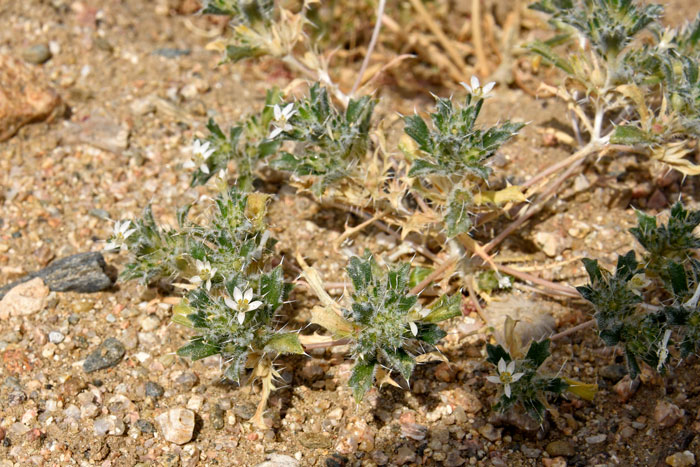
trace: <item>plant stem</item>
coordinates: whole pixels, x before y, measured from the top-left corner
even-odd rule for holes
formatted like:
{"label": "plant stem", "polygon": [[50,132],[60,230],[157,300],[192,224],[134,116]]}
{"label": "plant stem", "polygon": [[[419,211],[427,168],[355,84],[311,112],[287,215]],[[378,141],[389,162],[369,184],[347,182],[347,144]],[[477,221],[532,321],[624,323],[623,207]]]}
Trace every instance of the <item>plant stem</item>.
{"label": "plant stem", "polygon": [[590,320],[573,327],[553,335],[548,338],[552,341],[557,340],[572,334],[580,330],[586,329],[592,327],[596,324],[595,318]]}
{"label": "plant stem", "polygon": [[349,96],[354,96],[360,86],[363,77],[376,44],[382,25],[382,17],[384,12],[386,0],[380,0],[377,8],[376,21],[370,41],[367,52],[362,63],[361,67]]}
{"label": "plant stem", "polygon": [[442,276],[443,273],[458,262],[460,258],[454,257],[450,257],[444,261],[429,275],[422,281],[410,290],[408,294],[415,295],[420,294],[429,284],[438,278]]}

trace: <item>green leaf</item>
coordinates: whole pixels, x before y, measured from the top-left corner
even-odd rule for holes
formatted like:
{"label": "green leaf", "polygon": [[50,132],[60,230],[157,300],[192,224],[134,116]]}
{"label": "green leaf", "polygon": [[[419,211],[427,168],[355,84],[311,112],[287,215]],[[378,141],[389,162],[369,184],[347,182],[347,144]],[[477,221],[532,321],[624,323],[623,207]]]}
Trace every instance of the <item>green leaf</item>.
{"label": "green leaf", "polygon": [[193,339],[187,344],[176,351],[179,356],[188,357],[194,361],[199,360],[212,355],[218,354],[220,351],[220,346],[206,342],[201,336]]}
{"label": "green leaf", "polygon": [[411,289],[415,287],[431,274],[433,271],[433,269],[419,266],[412,268],[408,285],[409,289]]}
{"label": "green leaf", "polygon": [[406,352],[400,348],[395,351],[384,349],[384,355],[391,368],[399,372],[408,382],[415,366],[415,360]]}
{"label": "green leaf", "polygon": [[282,353],[303,354],[304,350],[299,340],[298,334],[293,332],[281,333],[273,335],[267,342],[264,349],[267,351],[272,351]]}
{"label": "green leaf", "polygon": [[615,277],[620,279],[626,281],[633,277],[637,270],[638,264],[636,260],[634,251],[630,250],[629,252],[624,255],[619,255],[617,264],[616,268]]}
{"label": "green leaf", "polygon": [[352,389],[355,400],[358,404],[362,400],[365,394],[371,387],[374,380],[376,368],[376,361],[369,361],[365,362],[361,360],[358,360],[353,368],[351,376],[349,380],[349,385]]}
{"label": "green leaf", "polygon": [[357,293],[365,289],[370,283],[372,279],[371,260],[363,260],[358,257],[352,257],[350,260],[346,270],[347,270],[348,275],[353,283],[353,287]]}
{"label": "green leaf", "polygon": [[610,137],[610,141],[612,144],[631,145],[646,145],[651,144],[654,140],[644,131],[634,126],[628,125],[621,125],[616,127],[613,133]]}
{"label": "green leaf", "polygon": [[487,361],[495,366],[497,366],[500,360],[503,359],[507,363],[511,361],[512,359],[510,355],[502,346],[498,345],[487,344],[487,356],[486,361]]}
{"label": "green leaf", "polygon": [[592,283],[595,284],[601,282],[603,278],[599,265],[597,260],[592,260],[588,258],[583,258],[582,261]]}
{"label": "green leaf", "polygon": [[436,323],[459,316],[461,316],[461,294],[455,294],[451,296],[443,295],[430,308],[430,313],[420,320],[423,322],[428,323]]}
{"label": "green leaf", "polygon": [[228,366],[224,372],[223,376],[228,379],[234,382],[240,382],[240,376],[245,368],[245,364],[247,360],[248,352],[244,350],[233,354],[226,359],[226,363]]}
{"label": "green leaf", "polygon": [[431,345],[437,345],[441,339],[445,337],[447,333],[434,324],[428,324],[418,323],[419,329],[416,338],[427,343]]}
{"label": "green leaf", "polygon": [[537,40],[527,45],[528,48],[533,52],[541,56],[547,62],[559,68],[569,75],[574,75],[574,70],[571,62],[556,54],[551,47],[542,41]]}
{"label": "green leaf", "polygon": [[549,339],[545,339],[539,342],[532,341],[525,357],[528,360],[532,363],[534,369],[538,368],[550,355],[549,348],[550,343]]}
{"label": "green leaf", "polygon": [[671,281],[673,291],[676,296],[682,296],[688,292],[688,287],[686,273],[684,267],[680,264],[670,261],[668,271]]}
{"label": "green leaf", "polygon": [[260,279],[261,283],[261,294],[264,298],[265,303],[275,310],[282,304],[285,298],[285,285],[281,266],[279,266],[267,274],[263,274]]}
{"label": "green leaf", "polygon": [[433,144],[430,136],[430,132],[424,120],[418,115],[413,115],[404,117],[405,127],[404,131],[416,142],[422,151],[430,153],[433,151]]}

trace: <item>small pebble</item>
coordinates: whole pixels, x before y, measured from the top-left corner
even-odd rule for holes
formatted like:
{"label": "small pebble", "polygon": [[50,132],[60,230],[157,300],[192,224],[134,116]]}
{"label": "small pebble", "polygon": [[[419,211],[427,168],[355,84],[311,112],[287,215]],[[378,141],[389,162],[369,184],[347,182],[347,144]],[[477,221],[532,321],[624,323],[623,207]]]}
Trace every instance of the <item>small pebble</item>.
{"label": "small pebble", "polygon": [[682,452],[677,452],[665,458],[665,460],[667,465],[674,467],[688,467],[695,466],[696,463],[695,456],[691,451],[686,450]]}
{"label": "small pebble", "polygon": [[662,428],[667,428],[675,425],[682,416],[684,412],[676,405],[666,401],[660,400],[655,407],[653,416],[657,424]]}
{"label": "small pebble", "polygon": [[135,422],[135,426],[143,433],[150,434],[155,432],[155,428],[153,424],[152,423],[148,421],[143,419],[140,419]]}
{"label": "small pebble", "polygon": [[182,391],[187,391],[191,390],[195,386],[196,386],[199,381],[198,377],[195,373],[187,371],[183,373],[176,378],[175,383],[179,385]]}
{"label": "small pebble", "polygon": [[30,63],[39,65],[46,62],[52,58],[52,54],[48,45],[44,44],[39,44],[28,47],[22,53],[22,58],[26,61]]}
{"label": "small pebble", "polygon": [[195,423],[195,412],[184,408],[173,408],[155,418],[160,427],[161,431],[165,439],[170,442],[181,445],[190,441],[193,435]]}
{"label": "small pebble", "polygon": [[84,362],[83,367],[84,371],[88,373],[103,369],[112,367],[118,364],[125,355],[125,347],[120,341],[114,338],[110,337],[103,342],[97,349],[88,356]]}
{"label": "small pebble", "polygon": [[554,457],[563,456],[567,457],[572,456],[577,452],[574,446],[570,441],[566,440],[556,440],[548,443],[545,449],[549,455]]}
{"label": "small pebble", "polygon": [[62,342],[65,338],[64,334],[58,331],[53,331],[49,332],[48,337],[49,341],[54,344],[58,344]]}
{"label": "small pebble", "polygon": [[607,439],[606,435],[601,433],[601,434],[590,436],[585,438],[587,443],[590,444],[598,444],[602,443]]}
{"label": "small pebble", "polygon": [[152,397],[155,399],[162,397],[164,393],[164,388],[156,382],[148,381],[145,386],[145,392],[146,396]]}

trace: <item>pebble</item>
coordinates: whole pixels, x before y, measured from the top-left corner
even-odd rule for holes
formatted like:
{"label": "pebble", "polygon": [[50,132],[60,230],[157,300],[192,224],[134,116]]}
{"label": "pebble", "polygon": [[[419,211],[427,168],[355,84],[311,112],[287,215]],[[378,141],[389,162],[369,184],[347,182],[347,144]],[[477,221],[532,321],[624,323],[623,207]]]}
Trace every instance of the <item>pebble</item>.
{"label": "pebble", "polygon": [[696,465],[695,455],[690,451],[687,450],[682,452],[677,452],[669,456],[665,459],[666,464],[673,467],[688,467]]}
{"label": "pebble", "polygon": [[145,392],[146,396],[153,397],[151,398],[157,399],[163,396],[164,392],[164,388],[156,382],[148,381],[145,386]]}
{"label": "pebble", "polygon": [[156,329],[160,326],[160,319],[156,315],[152,314],[142,318],[139,323],[141,328],[144,332],[148,332],[152,331]]}
{"label": "pebble", "polygon": [[52,58],[52,54],[50,49],[47,44],[39,44],[28,47],[22,53],[22,57],[26,62],[34,64],[42,64],[46,62]]}
{"label": "pebble", "polygon": [[256,465],[255,467],[299,467],[300,465],[298,460],[292,457],[282,454],[272,453],[267,456],[266,461]]}
{"label": "pebble", "polygon": [[630,379],[629,375],[625,375],[613,388],[614,392],[617,393],[621,401],[624,402],[628,401],[636,392],[640,385],[639,377],[633,381]]}
{"label": "pebble", "polygon": [[545,449],[549,455],[554,457],[563,456],[567,457],[572,456],[576,453],[576,449],[570,441],[566,440],[556,440],[548,443]]}
{"label": "pebble", "polygon": [[153,424],[150,422],[146,420],[142,419],[138,419],[135,423],[135,426],[143,433],[150,434],[155,432],[155,428]]}
{"label": "pebble", "polygon": [[544,458],[542,459],[542,463],[544,467],[566,467],[567,465],[565,458],[561,457],[555,457],[553,458]]}
{"label": "pebble", "polygon": [[81,404],[80,410],[82,419],[83,418],[94,418],[98,413],[99,412],[99,408],[96,404],[92,403],[86,403],[82,405]]}
{"label": "pebble", "polygon": [[48,337],[49,341],[54,344],[58,344],[62,342],[65,338],[64,334],[58,331],[53,331],[49,332]]}
{"label": "pebble", "polygon": [[124,422],[118,417],[114,415],[109,415],[95,419],[93,423],[93,429],[96,436],[103,436],[107,434],[115,436],[119,436],[123,435],[126,429]]}
{"label": "pebble", "polygon": [[103,342],[97,349],[88,356],[84,362],[83,367],[85,372],[90,373],[95,371],[112,367],[118,364],[125,355],[125,349],[123,344],[118,340],[116,338],[110,337]]}
{"label": "pebble", "polygon": [[624,365],[616,364],[611,365],[607,365],[601,368],[598,374],[605,379],[611,381],[612,383],[616,383],[622,379],[627,374],[627,370]]}
{"label": "pebble", "polygon": [[523,444],[520,449],[521,449],[521,451],[527,458],[536,459],[540,457],[542,453],[542,450],[535,448],[531,448]]}
{"label": "pebble", "polygon": [[407,446],[401,446],[393,458],[393,462],[399,465],[404,465],[415,461],[415,451]]}
{"label": "pebble", "polygon": [[491,423],[487,423],[479,428],[478,431],[482,436],[490,441],[494,442],[501,439],[501,429],[496,429]]}
{"label": "pebble", "polygon": [[253,404],[247,403],[242,403],[240,404],[236,404],[233,409],[236,416],[244,420],[248,420],[253,417],[255,412],[256,408]]}
{"label": "pebble", "polygon": [[181,445],[187,443],[192,439],[195,423],[195,413],[189,409],[181,408],[175,408],[167,411],[156,417],[156,421],[160,426],[161,431],[165,439],[170,442]]}
{"label": "pebble", "polygon": [[601,434],[603,433],[595,435],[589,436],[585,438],[587,443],[590,444],[598,444],[603,443],[607,438],[607,434]]}
{"label": "pebble", "polygon": [[187,408],[196,412],[200,410],[203,404],[204,400],[203,396],[196,394],[198,395],[194,395],[188,400],[186,408],[187,406]]}
{"label": "pebble", "polygon": [[188,371],[181,374],[175,379],[175,383],[180,386],[181,391],[188,391],[198,384],[199,380],[198,376],[194,373]]}
{"label": "pebble", "polygon": [[332,446],[332,441],[329,437],[324,435],[320,433],[308,432],[304,432],[299,434],[298,440],[301,445],[309,449],[328,449]]}
{"label": "pebble", "polygon": [[41,278],[37,277],[29,281],[20,284],[12,288],[0,301],[0,319],[6,319],[12,316],[26,316],[31,315],[41,310],[45,307],[49,293],[49,288],[46,286]]}
{"label": "pebble", "polygon": [[653,415],[655,422],[662,428],[667,428],[676,424],[685,412],[677,406],[669,402],[660,400],[655,407]]}
{"label": "pebble", "polygon": [[225,412],[222,407],[218,404],[215,403],[210,415],[210,420],[214,429],[219,430],[223,429],[225,425],[224,416],[225,416]]}
{"label": "pebble", "polygon": [[21,391],[13,391],[8,394],[7,399],[8,405],[9,407],[20,405],[26,401],[27,397],[25,393]]}

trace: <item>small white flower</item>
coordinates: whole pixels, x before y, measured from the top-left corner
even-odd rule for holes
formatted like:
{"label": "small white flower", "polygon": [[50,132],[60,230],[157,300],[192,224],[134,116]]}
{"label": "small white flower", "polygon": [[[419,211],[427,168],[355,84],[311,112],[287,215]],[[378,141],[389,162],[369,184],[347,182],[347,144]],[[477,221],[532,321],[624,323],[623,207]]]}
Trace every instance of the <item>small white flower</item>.
{"label": "small white flower", "polygon": [[128,251],[128,246],[125,240],[134,233],[137,229],[129,229],[131,222],[127,220],[123,222],[116,221],[113,230],[112,239],[105,245],[105,250],[110,251],[118,250],[121,251]]}
{"label": "small white flower", "polygon": [[183,163],[183,168],[193,168],[198,167],[203,173],[209,174],[210,170],[206,161],[215,151],[215,149],[211,147],[210,143],[206,141],[195,140],[192,148],[193,158]]}
{"label": "small white flower", "polygon": [[507,289],[511,287],[512,287],[512,281],[510,277],[505,275],[500,277],[499,278],[498,283],[498,287],[501,289]]}
{"label": "small white flower", "polygon": [[269,136],[272,139],[276,137],[284,131],[291,131],[293,128],[288,122],[291,117],[296,114],[296,110],[294,108],[294,103],[289,103],[283,109],[278,105],[274,105],[273,109],[275,122],[273,124],[274,128],[271,132]]}
{"label": "small white flower", "polygon": [[511,389],[510,384],[518,381],[524,374],[523,372],[513,373],[515,370],[515,362],[512,361],[506,365],[505,361],[502,357],[498,363],[498,370],[499,376],[487,376],[487,380],[490,382],[504,385],[504,393],[509,399],[511,395]]}
{"label": "small white flower", "polygon": [[676,32],[673,28],[666,27],[659,42],[657,46],[659,50],[665,50],[675,48],[675,44],[672,43],[675,38]]}
{"label": "small white flower", "polygon": [[209,291],[211,288],[211,280],[215,275],[217,271],[217,268],[212,268],[210,262],[205,260],[205,261],[196,260],[195,262],[198,274],[190,279],[191,282],[198,285],[204,282],[206,290]]}
{"label": "small white flower", "polygon": [[479,79],[475,76],[471,76],[470,84],[463,82],[459,83],[473,96],[477,98],[485,98],[489,97],[491,92],[495,86],[496,82],[490,82],[485,85],[481,87]]}
{"label": "small white flower", "polygon": [[245,313],[248,311],[252,311],[257,309],[264,304],[260,301],[251,301],[253,297],[253,290],[249,288],[243,292],[236,286],[233,293],[233,299],[227,297],[223,298],[226,305],[233,310],[237,312],[237,320],[241,325],[245,319]]}
{"label": "small white flower", "polygon": [[409,321],[409,327],[411,331],[411,333],[415,336],[417,336],[418,330],[418,328],[415,322],[411,321]]}
{"label": "small white flower", "polygon": [[671,330],[667,329],[664,334],[663,340],[662,344],[657,351],[658,360],[657,371],[661,371],[667,359],[669,354],[667,346],[671,335]]}

